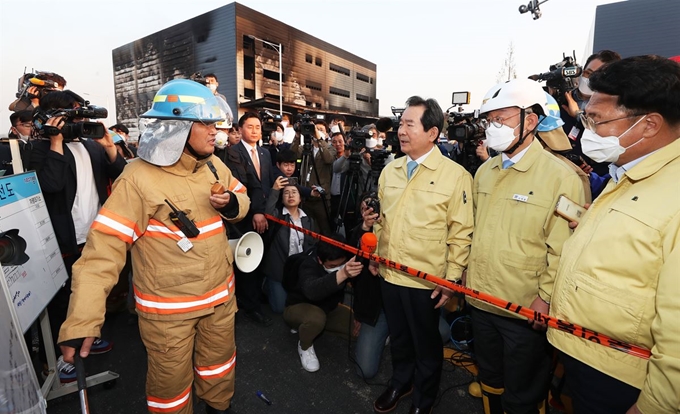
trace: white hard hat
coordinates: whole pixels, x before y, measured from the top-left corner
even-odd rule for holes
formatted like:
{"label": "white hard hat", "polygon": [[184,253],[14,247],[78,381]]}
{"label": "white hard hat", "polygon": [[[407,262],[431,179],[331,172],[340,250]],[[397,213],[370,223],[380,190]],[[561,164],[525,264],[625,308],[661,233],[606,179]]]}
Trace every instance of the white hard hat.
{"label": "white hard hat", "polygon": [[528,79],[513,79],[497,85],[491,88],[484,97],[480,109],[480,113],[487,113],[494,110],[511,107],[518,107],[522,109],[527,109],[537,104],[540,106],[543,113],[538,115],[548,114],[546,94],[538,82]]}

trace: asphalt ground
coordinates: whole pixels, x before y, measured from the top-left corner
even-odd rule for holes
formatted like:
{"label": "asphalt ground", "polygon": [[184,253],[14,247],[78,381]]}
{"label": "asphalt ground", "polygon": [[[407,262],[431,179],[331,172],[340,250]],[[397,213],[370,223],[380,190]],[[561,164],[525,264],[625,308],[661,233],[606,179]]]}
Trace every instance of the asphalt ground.
{"label": "asphalt ground", "polygon": [[[232,401],[232,408],[235,414],[307,414],[327,413],[332,414],[373,413],[373,402],[384,390],[391,374],[389,347],[385,348],[379,372],[375,378],[365,381],[356,374],[354,365],[349,356],[354,343],[338,337],[326,334],[319,336],[314,345],[321,367],[319,371],[310,373],[302,369],[297,351],[298,336],[291,333],[282,316],[273,314],[263,305],[263,311],[273,318],[273,324],[268,327],[260,327],[240,313],[236,317],[236,333],[237,355],[235,395]],[[90,412],[94,414],[147,414],[145,396],[146,352],[140,338],[136,318],[124,312],[108,313],[102,336],[113,341],[113,349],[106,354],[89,356],[85,361],[86,371],[91,375],[107,370],[118,373],[120,377],[111,388],[100,384],[88,389]],[[473,376],[466,370],[445,360],[440,388],[440,397],[432,413],[483,413],[482,402],[466,393]],[[47,414],[72,414],[81,412],[77,393],[48,401]],[[407,396],[393,413],[404,414],[409,412],[410,400]],[[205,413],[204,402],[194,400],[194,413]],[[261,391],[273,404],[268,405],[257,397],[257,391]]]}

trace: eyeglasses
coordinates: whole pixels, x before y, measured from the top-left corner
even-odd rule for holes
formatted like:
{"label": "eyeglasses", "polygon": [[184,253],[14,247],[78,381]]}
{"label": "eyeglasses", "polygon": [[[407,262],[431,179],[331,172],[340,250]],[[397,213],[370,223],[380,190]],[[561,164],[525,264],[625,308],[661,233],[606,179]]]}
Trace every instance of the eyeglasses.
{"label": "eyeglasses", "polygon": [[592,132],[594,132],[597,126],[616,121],[626,119],[635,118],[633,117],[644,116],[648,114],[635,114],[617,118],[603,121],[596,122],[590,117],[585,115],[585,113],[579,113],[579,119],[582,125],[584,126]]}
{"label": "eyeglasses", "polygon": [[480,119],[480,124],[485,130],[487,129],[492,125],[497,128],[501,128],[507,120],[516,116],[520,116],[520,112],[516,114],[505,118],[501,117],[487,118],[489,117]]}

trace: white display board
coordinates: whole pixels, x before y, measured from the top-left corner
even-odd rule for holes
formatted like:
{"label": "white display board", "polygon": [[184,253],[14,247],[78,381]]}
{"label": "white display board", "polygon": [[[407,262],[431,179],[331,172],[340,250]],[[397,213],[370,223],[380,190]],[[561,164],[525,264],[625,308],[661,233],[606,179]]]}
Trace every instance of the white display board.
{"label": "white display board", "polygon": [[[0,413],[27,414],[46,414],[46,402],[43,396],[33,369],[23,336],[22,331],[18,325],[18,321],[14,307],[11,303],[3,276],[0,281],[0,345],[3,355],[0,359]],[[0,276],[4,275],[0,269]]]}
{"label": "white display board", "polygon": [[[0,234],[10,232],[26,241],[25,257],[12,265],[3,264],[2,268],[6,282],[8,298],[18,317],[22,333],[27,330],[50,301],[68,277],[46,206],[35,172],[28,172],[0,178]],[[7,245],[0,235],[0,253],[5,252],[13,247]]]}

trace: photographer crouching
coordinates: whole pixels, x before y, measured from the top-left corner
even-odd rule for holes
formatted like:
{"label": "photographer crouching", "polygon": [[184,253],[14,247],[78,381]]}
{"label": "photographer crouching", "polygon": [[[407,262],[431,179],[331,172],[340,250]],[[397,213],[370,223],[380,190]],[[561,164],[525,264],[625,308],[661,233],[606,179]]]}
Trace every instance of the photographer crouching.
{"label": "photographer crouching", "polygon": [[[39,138],[34,140],[27,169],[36,171],[69,278],[48,305],[48,311],[53,339],[57,338],[59,328],[66,318],[71,287],[72,266],[80,256],[89,229],[98,213],[100,207],[107,200],[109,184],[121,174],[126,163],[118,153],[110,135],[102,124],[86,121],[85,117],[106,118],[107,112],[105,108],[87,107],[88,103],[72,91],[54,91],[43,96],[34,112],[33,136]],[[59,357],[57,366],[61,383],[75,381],[75,368]],[[92,353],[102,353],[111,350],[111,344],[98,338],[93,344]]]}

